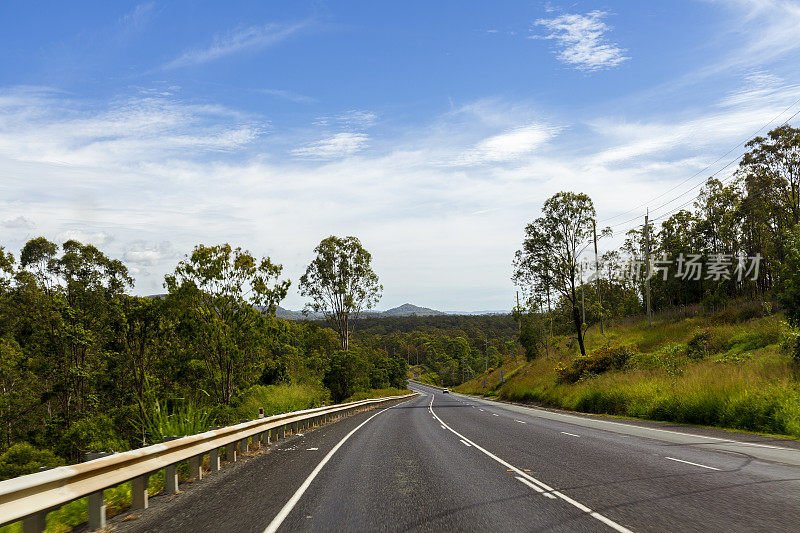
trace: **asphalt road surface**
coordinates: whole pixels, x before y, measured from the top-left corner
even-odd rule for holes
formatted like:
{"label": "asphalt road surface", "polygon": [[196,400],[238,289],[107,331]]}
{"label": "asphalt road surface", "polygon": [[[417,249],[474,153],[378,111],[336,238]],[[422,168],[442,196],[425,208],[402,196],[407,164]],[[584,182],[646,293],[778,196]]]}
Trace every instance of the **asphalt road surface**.
{"label": "asphalt road surface", "polygon": [[116,523],[116,531],[468,531],[800,531],[800,450],[794,442],[735,433],[582,417],[447,394],[428,386],[411,384],[421,395],[392,407],[365,412],[290,439],[244,463],[238,463],[197,483],[169,501],[152,500],[154,505],[135,520]]}

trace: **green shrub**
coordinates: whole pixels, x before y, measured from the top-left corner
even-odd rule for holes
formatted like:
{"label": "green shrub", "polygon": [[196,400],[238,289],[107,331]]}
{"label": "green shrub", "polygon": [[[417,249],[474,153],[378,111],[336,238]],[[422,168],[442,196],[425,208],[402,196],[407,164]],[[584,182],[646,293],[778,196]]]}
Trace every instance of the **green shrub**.
{"label": "green shrub", "polygon": [[242,419],[254,419],[258,416],[259,408],[263,408],[265,416],[317,407],[328,401],[329,397],[328,391],[320,385],[308,384],[282,384],[265,386],[261,385],[254,385],[243,392],[237,399],[234,411],[236,415],[235,423]]}
{"label": "green shrub", "polygon": [[160,404],[156,402],[147,419],[143,421],[147,434],[153,443],[163,442],[167,437],[193,435],[207,431],[210,425],[211,416],[209,410],[200,408],[191,403],[187,403],[174,408],[171,414],[162,408]]}
{"label": "green shrub", "polygon": [[618,345],[604,345],[604,346],[584,356],[578,356],[569,364],[559,363],[555,369],[558,383],[574,383],[584,376],[600,374],[613,369],[619,370],[625,367],[632,356],[636,353],[632,347]]}
{"label": "green shrub", "polygon": [[84,418],[73,423],[70,428],[64,435],[61,442],[56,451],[65,456],[80,459],[85,452],[120,452],[130,449],[129,443],[119,435],[116,424],[112,418],[103,414],[92,417]]}
{"label": "green shrub", "polygon": [[19,476],[37,472],[42,468],[50,468],[63,465],[64,461],[53,454],[50,450],[42,449],[38,449],[27,443],[19,443],[13,445],[0,456],[0,480],[8,479]]}
{"label": "green shrub", "polygon": [[699,330],[694,334],[687,344],[687,349],[686,353],[689,358],[694,359],[703,359],[709,354],[712,337],[711,329],[705,328],[706,329]]}
{"label": "green shrub", "polygon": [[623,369],[628,363],[631,358],[636,354],[636,350],[629,346],[617,346],[611,350],[611,363],[613,368],[617,370]]}
{"label": "green shrub", "polygon": [[336,351],[331,358],[330,365],[323,378],[323,383],[331,392],[334,401],[339,402],[361,390],[366,390],[370,388],[370,371],[369,364],[359,355],[351,351]]}

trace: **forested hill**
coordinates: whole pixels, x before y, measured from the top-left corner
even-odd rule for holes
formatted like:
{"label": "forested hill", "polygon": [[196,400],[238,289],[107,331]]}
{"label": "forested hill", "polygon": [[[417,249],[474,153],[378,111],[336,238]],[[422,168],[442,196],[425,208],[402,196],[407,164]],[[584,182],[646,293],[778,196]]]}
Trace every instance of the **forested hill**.
{"label": "forested hill", "polygon": [[[430,308],[417,306],[410,303],[405,303],[403,305],[383,311],[366,311],[361,314],[361,318],[380,317],[428,316],[438,316],[448,314],[441,311],[435,310]],[[299,311],[294,311],[278,306],[276,312],[276,317],[292,320],[318,320],[323,318],[322,314],[310,312],[306,315]]]}

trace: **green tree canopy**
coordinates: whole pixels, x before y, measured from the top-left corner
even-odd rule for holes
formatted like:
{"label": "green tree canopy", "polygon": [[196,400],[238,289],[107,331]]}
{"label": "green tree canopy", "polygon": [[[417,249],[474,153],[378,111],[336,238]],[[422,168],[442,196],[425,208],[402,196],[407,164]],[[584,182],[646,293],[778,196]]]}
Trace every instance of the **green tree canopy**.
{"label": "green tree canopy", "polygon": [[315,249],[316,256],[300,279],[301,295],[313,298],[312,302],[307,305],[307,309],[317,312],[322,312],[331,323],[339,335],[342,349],[348,350],[351,327],[351,320],[358,317],[362,310],[371,308],[379,301],[383,288],[371,266],[371,255],[361,244],[358,238],[350,236],[343,238],[331,236],[322,241]]}
{"label": "green tree canopy", "polygon": [[245,356],[258,348],[254,343],[259,336],[253,330],[262,316],[261,310],[273,314],[277,305],[286,295],[291,282],[278,280],[283,267],[267,258],[258,259],[246,251],[224,244],[217,246],[197,245],[190,255],[180,262],[174,272],[166,276],[165,284],[173,300],[178,302],[184,327],[192,329],[195,350],[201,354],[213,392],[221,403],[229,404],[243,373],[247,371],[242,362],[253,359]]}

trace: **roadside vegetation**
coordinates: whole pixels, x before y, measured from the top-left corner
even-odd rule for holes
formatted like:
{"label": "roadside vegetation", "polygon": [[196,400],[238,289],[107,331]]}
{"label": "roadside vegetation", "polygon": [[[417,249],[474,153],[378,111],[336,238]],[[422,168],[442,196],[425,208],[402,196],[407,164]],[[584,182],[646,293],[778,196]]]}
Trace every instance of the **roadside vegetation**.
{"label": "roadside vegetation", "polygon": [[[685,423],[702,424],[800,437],[800,346],[797,329],[800,324],[800,129],[784,125],[750,141],[734,175],[724,179],[708,178],[689,209],[685,205],[629,225],[621,248],[598,255],[596,242],[613,234],[614,227],[599,228],[592,199],[582,193],[560,192],[545,201],[541,215],[526,226],[524,242],[515,256],[513,278],[524,296],[514,311],[526,363],[500,384],[493,374],[477,377],[458,388],[466,392],[494,394],[505,399],[537,402],[566,409]],[[484,390],[483,381],[492,382],[492,388]]]}
{"label": "roadside vegetation", "polygon": [[[796,333],[779,313],[737,321],[742,308],[734,307],[721,313],[683,318],[657,318],[649,329],[643,316],[601,334],[595,329],[586,335],[587,355],[583,356],[574,348],[575,340],[567,336],[554,337],[548,353],[528,362],[523,359],[508,362],[502,367],[458,386],[456,391],[584,412],[718,427],[790,436],[800,439],[800,370],[794,357]],[[505,384],[500,384],[500,369],[505,371]]]}

